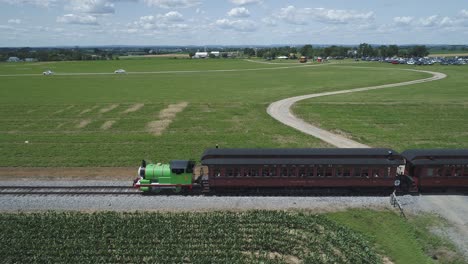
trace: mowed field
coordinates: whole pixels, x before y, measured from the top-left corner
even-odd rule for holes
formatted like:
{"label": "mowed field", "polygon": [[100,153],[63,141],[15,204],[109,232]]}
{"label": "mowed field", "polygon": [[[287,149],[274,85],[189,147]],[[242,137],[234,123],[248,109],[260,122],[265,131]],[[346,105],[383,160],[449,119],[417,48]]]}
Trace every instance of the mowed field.
{"label": "mowed field", "polygon": [[[344,135],[362,143],[375,147],[389,147],[400,151],[412,148],[468,148],[468,66],[444,66],[414,67],[396,65],[400,68],[418,69],[441,72],[447,74],[447,78],[432,82],[375,91],[370,91],[350,94],[321,97],[302,101],[295,105],[293,110],[298,116],[311,123],[316,124],[325,129]],[[375,63],[371,65],[376,68],[388,68],[394,65]]]}
{"label": "mowed field", "polygon": [[[278,123],[266,114],[266,108],[271,102],[291,96],[361,87],[426,78],[429,74],[399,70],[399,64],[388,70],[393,65],[350,63],[349,66],[372,66],[372,68],[342,67],[345,63],[315,66],[302,64],[282,65],[256,63],[243,60],[199,60],[160,58],[150,59],[78,62],[22,63],[0,63],[0,166],[37,167],[116,166],[137,166],[142,158],[152,161],[166,162],[172,159],[198,159],[204,150],[217,144],[221,147],[331,147],[321,141]],[[431,67],[430,70],[440,70],[449,74],[447,86],[440,86],[446,80],[420,85],[419,91],[408,87],[343,96],[344,99],[368,95],[369,101],[387,101],[397,102],[408,100],[408,93],[425,100],[427,88],[434,93],[439,91],[444,97],[433,96],[443,106],[446,116],[454,116],[463,121],[446,128],[455,132],[466,133],[466,113],[464,120],[460,108],[465,107],[466,95],[458,84],[466,80],[461,77],[464,67],[443,68]],[[402,148],[401,141],[406,138],[405,131],[397,130],[394,143],[370,145]],[[334,124],[335,120],[324,111],[320,125]],[[432,146],[449,146],[450,139],[441,137],[441,142],[431,142]],[[382,132],[369,129],[368,133],[379,139]],[[118,68],[124,68],[129,74],[112,74]],[[357,139],[364,139],[363,143],[370,143],[362,134],[352,134]],[[49,69],[57,74],[43,77],[42,72]],[[412,126],[426,122],[415,117]],[[358,111],[353,108],[345,113],[350,116]],[[435,123],[433,129],[444,129],[439,123]],[[408,118],[405,113],[397,112],[396,116]],[[333,107],[324,104],[323,109],[338,109]],[[311,114],[315,113],[315,109],[304,109]],[[347,127],[340,124],[339,128],[348,131]],[[466,144],[466,135],[459,140]],[[408,109],[408,105],[400,104],[401,108]],[[420,109],[428,108],[420,103]],[[459,103],[451,108],[452,102]],[[390,108],[386,106],[377,110]]]}

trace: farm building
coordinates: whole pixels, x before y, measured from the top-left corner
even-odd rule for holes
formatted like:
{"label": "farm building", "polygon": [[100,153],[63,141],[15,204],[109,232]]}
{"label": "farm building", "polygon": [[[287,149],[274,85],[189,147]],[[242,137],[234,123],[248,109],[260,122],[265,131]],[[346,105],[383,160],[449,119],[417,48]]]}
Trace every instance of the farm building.
{"label": "farm building", "polygon": [[192,57],[195,58],[207,58],[208,56],[208,52],[196,52],[194,56]]}
{"label": "farm building", "polygon": [[22,60],[20,58],[16,57],[9,57],[7,60],[7,62],[19,62]]}

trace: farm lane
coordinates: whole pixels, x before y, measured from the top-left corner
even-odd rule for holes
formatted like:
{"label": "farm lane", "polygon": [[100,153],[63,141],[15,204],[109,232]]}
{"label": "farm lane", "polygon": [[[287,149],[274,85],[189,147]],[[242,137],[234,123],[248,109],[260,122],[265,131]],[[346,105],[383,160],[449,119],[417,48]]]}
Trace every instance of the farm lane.
{"label": "farm lane", "polygon": [[433,81],[442,79],[446,77],[446,74],[438,72],[426,71],[420,70],[404,69],[408,71],[414,71],[428,73],[433,75],[432,77],[416,80],[390,84],[359,88],[313,94],[299,96],[283,99],[270,104],[267,109],[267,113],[275,119],[284,124],[300,131],[318,138],[330,144],[340,148],[369,148],[369,146],[330,132],[308,123],[294,115],[291,110],[292,105],[299,101],[312,98],[341,94],[365,91],[388,88],[408,85]]}

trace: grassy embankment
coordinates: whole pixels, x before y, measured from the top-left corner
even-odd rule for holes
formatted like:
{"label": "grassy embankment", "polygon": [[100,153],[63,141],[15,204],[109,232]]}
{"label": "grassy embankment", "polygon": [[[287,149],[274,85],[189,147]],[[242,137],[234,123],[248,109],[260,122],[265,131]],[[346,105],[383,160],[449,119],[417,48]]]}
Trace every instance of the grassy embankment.
{"label": "grassy embankment", "polygon": [[[0,75],[11,74],[16,76],[1,76],[2,86],[0,92],[0,166],[43,166],[47,167],[76,166],[135,166],[142,159],[166,162],[172,159],[198,158],[205,149],[218,144],[223,147],[325,147],[325,143],[280,124],[267,115],[266,108],[269,103],[286,97],[319,92],[391,83],[428,77],[425,73],[395,71],[384,69],[337,68],[330,65],[306,67],[300,64],[293,67],[253,63],[241,60],[192,60],[159,58],[155,59],[110,61],[0,64]],[[113,74],[114,69],[122,68],[130,72],[159,72],[148,74]],[[176,111],[168,106],[185,102],[187,106]],[[57,73],[52,76],[39,75],[46,69],[51,69]],[[60,75],[60,73],[111,73],[107,74]],[[132,112],[125,112],[139,104],[144,106]],[[39,76],[24,76],[14,74],[32,74]],[[190,71],[175,73],[169,71]],[[241,71],[228,71],[234,68]]]}
{"label": "grassy embankment", "polygon": [[[363,263],[381,263],[384,259],[399,263],[432,263],[431,259],[424,254],[424,247],[430,242],[414,238],[421,228],[410,222],[405,222],[395,213],[387,211],[354,210],[350,211],[318,215],[301,211],[282,212],[271,211],[185,213],[62,213],[0,214],[0,230],[2,245],[0,252],[3,262],[62,262],[85,263],[108,262],[168,263]],[[442,263],[457,263],[457,256],[453,254],[451,259],[442,259]],[[431,239],[431,235],[424,230],[424,238]],[[446,252],[452,251],[445,247]]]}
{"label": "grassy embankment", "polygon": [[466,76],[468,66],[445,66],[415,67],[375,63],[370,65],[379,68],[389,67],[415,69],[443,72],[449,76],[445,79],[432,82],[388,89],[322,97],[302,101],[295,105],[293,109],[298,116],[325,129],[338,132],[362,143],[377,147],[390,147],[400,151],[412,148],[468,148],[468,87],[468,80]]}

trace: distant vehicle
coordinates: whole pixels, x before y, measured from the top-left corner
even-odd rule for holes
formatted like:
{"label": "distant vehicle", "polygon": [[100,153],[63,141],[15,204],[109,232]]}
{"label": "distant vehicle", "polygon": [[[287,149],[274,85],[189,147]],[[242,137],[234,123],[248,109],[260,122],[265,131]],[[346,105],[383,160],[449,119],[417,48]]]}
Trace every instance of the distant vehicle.
{"label": "distant vehicle", "polygon": [[43,75],[52,75],[55,73],[53,71],[49,70],[45,71],[44,70]]}
{"label": "distant vehicle", "polygon": [[307,57],[303,56],[301,56],[299,60],[300,63],[306,63],[307,61]]}
{"label": "distant vehicle", "polygon": [[119,74],[124,74],[127,72],[123,69],[117,69],[119,70],[115,70],[114,73]]}

